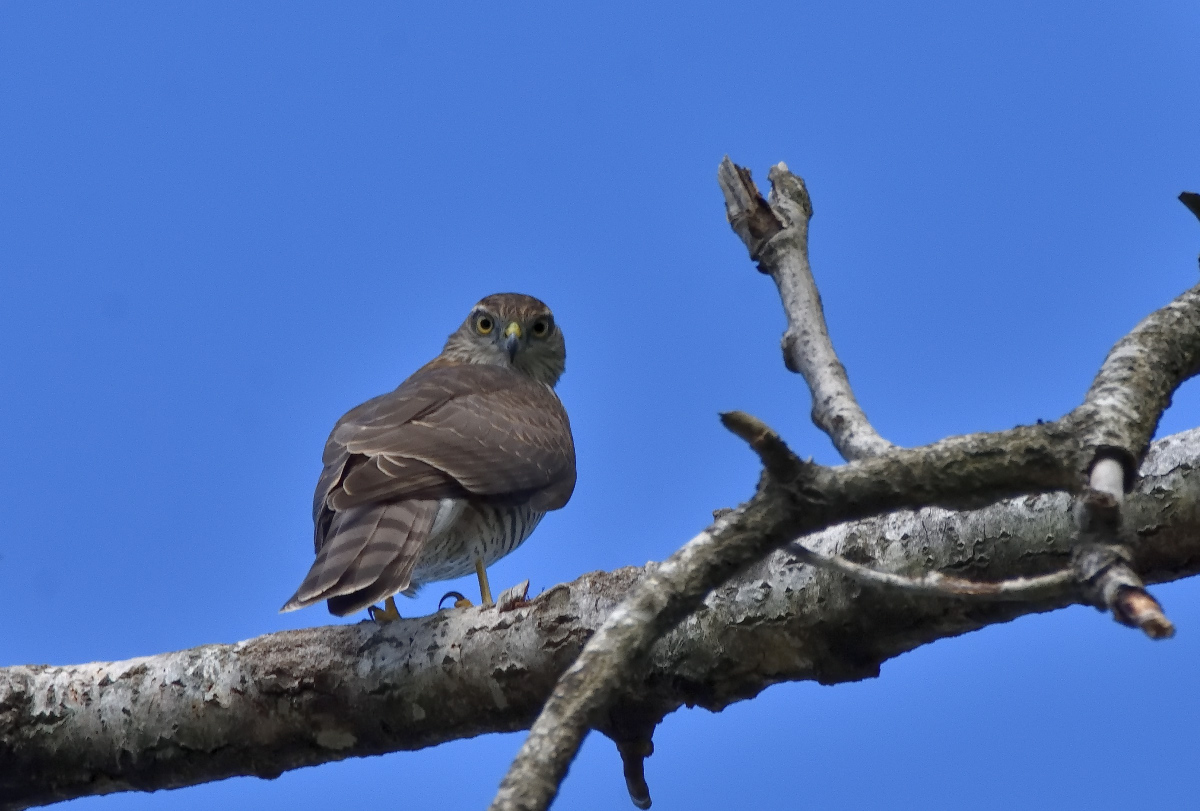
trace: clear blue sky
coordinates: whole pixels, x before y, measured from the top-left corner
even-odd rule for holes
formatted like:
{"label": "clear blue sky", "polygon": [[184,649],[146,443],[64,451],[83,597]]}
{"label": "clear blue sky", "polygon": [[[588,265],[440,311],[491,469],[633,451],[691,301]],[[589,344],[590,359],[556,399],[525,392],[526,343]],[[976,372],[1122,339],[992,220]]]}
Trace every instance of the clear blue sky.
{"label": "clear blue sky", "polygon": [[[481,295],[510,289],[538,295],[553,307],[568,338],[569,366],[559,391],[572,416],[580,461],[576,496],[491,575],[500,588],[529,576],[536,591],[586,572],[660,559],[754,488],[757,460],[716,422],[717,411],[741,407],[771,422],[801,452],[834,463],[830,443],[809,424],[807,390],[779,361],[779,300],[726,225],[714,171],[726,152],[757,174],[781,159],[806,178],[816,206],[811,249],[833,336],[867,412],[885,436],[904,445],[1057,417],[1077,404],[1109,346],[1142,317],[1196,281],[1200,225],[1174,198],[1200,182],[1200,9],[1195,2],[1009,3],[867,3],[641,4],[254,4],[7,3],[0,10],[0,590],[0,665],[119,659],[332,621],[322,608],[277,615],[311,561],[310,499],[327,430],[344,410],[393,386],[432,355]],[[1156,589],[1181,632],[1155,645],[1088,608],[1029,618],[927,647],[884,665],[880,679],[844,686],[782,685],[718,715],[685,710],[666,718],[647,768],[656,808],[1181,808],[1193,803],[1200,746],[1200,582]],[[171,792],[80,800],[80,810],[327,807],[481,808],[524,735],[510,735]],[[558,809],[630,809],[612,744],[594,736],[569,775]],[[1200,425],[1200,387],[1184,386],[1162,432]],[[440,588],[400,605],[408,616],[434,611]]]}

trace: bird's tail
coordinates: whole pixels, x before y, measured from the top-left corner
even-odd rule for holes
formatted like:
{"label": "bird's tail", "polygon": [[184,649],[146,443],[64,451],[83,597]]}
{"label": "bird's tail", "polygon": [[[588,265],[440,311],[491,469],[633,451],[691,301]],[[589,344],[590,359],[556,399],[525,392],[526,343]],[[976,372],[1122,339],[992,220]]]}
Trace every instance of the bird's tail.
{"label": "bird's tail", "polygon": [[328,599],[330,612],[341,617],[354,613],[409,587],[413,567],[430,533],[440,503],[435,500],[411,500],[352,508],[335,514],[324,542],[313,565],[297,591],[280,610],[286,612]]}

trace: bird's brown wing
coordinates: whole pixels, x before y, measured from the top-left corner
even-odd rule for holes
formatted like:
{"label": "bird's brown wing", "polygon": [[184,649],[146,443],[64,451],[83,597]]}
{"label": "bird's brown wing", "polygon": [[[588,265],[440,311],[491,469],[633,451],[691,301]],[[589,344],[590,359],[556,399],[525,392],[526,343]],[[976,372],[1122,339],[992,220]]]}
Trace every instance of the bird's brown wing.
{"label": "bird's brown wing", "polygon": [[337,422],[326,444],[323,470],[314,495],[316,561],[285,611],[328,598],[332,612],[346,615],[408,586],[412,569],[436,518],[440,499],[479,497],[509,503],[525,503],[540,511],[561,508],[573,492],[576,475],[573,443],[566,413],[552,389],[507,368],[476,365],[457,365],[422,369],[393,391],[353,409]]}
{"label": "bird's brown wing", "polygon": [[[333,430],[327,449],[326,506],[339,510],[374,502],[407,498],[483,497],[497,500],[527,502],[539,510],[557,509],[567,503],[575,483],[574,447],[566,413],[552,389],[502,366],[462,365],[427,370],[413,376],[393,392],[364,405],[344,417]],[[331,469],[341,465],[342,473],[335,483]]]}

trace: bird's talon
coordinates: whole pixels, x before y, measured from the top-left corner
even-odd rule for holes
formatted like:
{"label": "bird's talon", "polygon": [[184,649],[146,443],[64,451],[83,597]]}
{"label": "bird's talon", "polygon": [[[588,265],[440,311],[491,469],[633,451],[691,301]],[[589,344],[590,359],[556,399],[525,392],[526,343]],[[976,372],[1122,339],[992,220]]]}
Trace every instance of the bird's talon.
{"label": "bird's talon", "polygon": [[382,609],[375,606],[369,606],[367,610],[372,620],[379,624],[384,624],[401,619],[395,602],[394,597],[388,597]]}
{"label": "bird's talon", "polygon": [[463,595],[456,591],[447,592],[439,601],[438,609],[441,610],[446,599],[453,597],[455,599],[452,608],[465,608],[472,607],[473,603]]}

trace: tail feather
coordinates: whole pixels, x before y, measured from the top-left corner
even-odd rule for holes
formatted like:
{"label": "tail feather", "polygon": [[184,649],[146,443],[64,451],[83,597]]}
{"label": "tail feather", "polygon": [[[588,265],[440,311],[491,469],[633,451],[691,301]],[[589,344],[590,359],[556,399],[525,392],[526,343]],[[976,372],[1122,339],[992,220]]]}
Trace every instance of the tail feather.
{"label": "tail feather", "polygon": [[[399,591],[407,591],[412,569],[412,562],[397,558],[391,563],[374,582],[365,588],[346,594],[339,595],[328,598],[328,611],[337,616],[346,616],[365,609],[370,606],[380,602]],[[401,588],[400,583],[405,583]]]}
{"label": "tail feather", "polygon": [[[330,611],[340,615],[350,613],[408,587],[412,569],[429,535],[438,507],[438,501],[413,500],[352,509],[336,513],[331,523],[328,535],[312,567],[297,591],[281,610],[288,611],[330,599]],[[346,604],[357,607],[341,610]]]}
{"label": "tail feather", "polygon": [[305,605],[321,600],[328,591],[336,586],[342,575],[371,543],[377,532],[386,507],[382,505],[373,508],[361,508],[335,513],[323,544],[309,572],[295,594]]}

